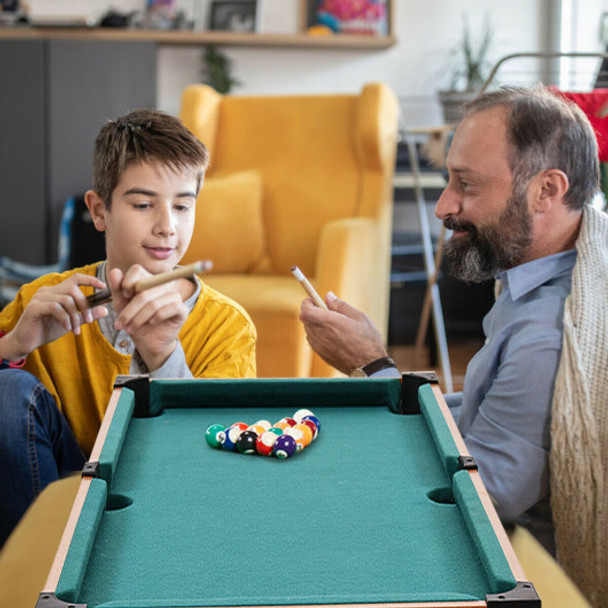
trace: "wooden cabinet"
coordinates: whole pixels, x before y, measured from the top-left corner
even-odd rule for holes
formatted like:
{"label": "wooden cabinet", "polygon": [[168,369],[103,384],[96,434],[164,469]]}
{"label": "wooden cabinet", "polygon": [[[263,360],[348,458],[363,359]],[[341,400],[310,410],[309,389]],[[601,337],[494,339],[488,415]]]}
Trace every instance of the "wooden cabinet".
{"label": "wooden cabinet", "polygon": [[83,192],[91,186],[93,145],[96,136],[104,122],[140,107],[154,108],[156,104],[156,45],[152,42],[116,42],[93,40],[39,39],[35,38],[13,39],[0,39],[0,52],[3,62],[0,79],[0,204],[2,211],[0,226],[0,253],[31,264],[56,262],[59,220],[66,198]]}
{"label": "wooden cabinet", "polygon": [[[156,67],[158,46],[211,45],[322,49],[385,49],[397,43],[392,31],[394,0],[389,1],[389,34],[380,36],[343,34],[330,35],[242,33],[225,31],[151,30],[100,28],[0,27],[0,55],[3,60],[0,82],[0,201],[4,219],[0,224],[0,253],[33,264],[56,262],[57,235],[60,215],[65,199],[90,187],[93,141],[103,122],[136,108],[156,106]],[[302,11],[306,10],[307,0],[301,0]]]}

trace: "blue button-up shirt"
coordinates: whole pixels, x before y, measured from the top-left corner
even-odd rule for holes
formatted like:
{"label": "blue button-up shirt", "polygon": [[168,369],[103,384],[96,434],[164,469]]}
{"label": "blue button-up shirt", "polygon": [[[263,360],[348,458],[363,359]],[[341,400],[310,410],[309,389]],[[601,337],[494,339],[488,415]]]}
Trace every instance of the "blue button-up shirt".
{"label": "blue button-up shirt", "polygon": [[570,292],[572,272],[576,259],[576,249],[535,260],[500,273],[503,288],[494,305],[483,321],[486,342],[467,367],[462,393],[449,395],[447,400],[454,413],[467,447],[477,462],[481,477],[503,521],[526,521],[525,512],[549,495],[549,460],[551,408],[554,386],[562,345],[564,302]]}
{"label": "blue button-up shirt", "polygon": [[[570,292],[572,272],[576,259],[576,249],[535,260],[500,273],[497,277],[502,283],[502,290],[494,305],[483,321],[486,343],[468,364],[462,392],[445,395],[469,451],[476,460],[480,474],[502,520],[506,522],[516,521],[530,526],[536,534],[551,536],[552,527],[548,510],[549,482],[548,460],[549,456],[551,408],[554,386],[562,345],[564,302]],[[372,375],[376,377],[398,375],[395,369]]]}

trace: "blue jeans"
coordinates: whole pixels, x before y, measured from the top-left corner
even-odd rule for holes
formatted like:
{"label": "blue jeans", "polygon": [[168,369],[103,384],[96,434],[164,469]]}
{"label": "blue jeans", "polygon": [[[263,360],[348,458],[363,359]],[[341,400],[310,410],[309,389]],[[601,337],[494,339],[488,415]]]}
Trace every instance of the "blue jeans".
{"label": "blue jeans", "polygon": [[81,470],[86,460],[67,422],[60,412],[52,396],[36,378],[27,372],[17,369],[0,370],[0,548],[30,504],[47,485],[70,472]]}

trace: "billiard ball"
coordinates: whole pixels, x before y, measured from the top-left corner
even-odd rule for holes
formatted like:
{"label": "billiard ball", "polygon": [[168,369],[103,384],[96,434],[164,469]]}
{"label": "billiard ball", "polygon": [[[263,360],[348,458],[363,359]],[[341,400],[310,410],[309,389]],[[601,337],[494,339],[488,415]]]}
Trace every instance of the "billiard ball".
{"label": "billiard ball", "polygon": [[295,427],[291,427],[285,431],[286,435],[293,437],[296,443],[296,451],[300,451],[304,449],[305,445],[305,439],[304,434],[302,430]]}
{"label": "billiard ball", "polygon": [[286,429],[290,427],[291,425],[284,419],[282,419],[274,424],[272,428],[278,428],[284,431]]}
{"label": "billiard ball", "polygon": [[300,423],[295,426],[293,430],[300,430],[303,434],[303,439],[304,447],[308,446],[312,442],[313,438],[313,432],[311,428],[306,424]]}
{"label": "billiard ball", "polygon": [[258,437],[257,433],[251,430],[244,430],[239,436],[237,440],[236,445],[238,451],[243,454],[252,454],[256,452],[256,441]]}
{"label": "billiard ball", "polygon": [[231,425],[231,426],[227,428],[225,432],[225,436],[224,440],[222,444],[222,448],[231,451],[236,451],[236,443],[241,433],[244,432],[240,427],[235,425]]}
{"label": "billiard ball", "polygon": [[254,423],[255,426],[261,426],[266,431],[272,426],[270,422],[270,421],[264,419],[260,420],[259,420]]}
{"label": "billiard ball", "polygon": [[301,423],[299,424],[302,424],[306,426],[311,430],[312,434],[312,440],[316,439],[316,438],[318,434],[318,428],[317,426],[312,420],[308,419],[303,419]]}
{"label": "billiard ball", "polygon": [[316,416],[312,415],[306,415],[302,420],[303,422],[307,420],[309,420],[313,422],[317,427],[317,432],[320,432],[321,428],[320,422]]}
{"label": "billiard ball", "polygon": [[205,437],[207,444],[214,448],[218,449],[222,447],[222,444],[225,438],[225,427],[220,424],[213,424],[208,427],[205,432]]}
{"label": "billiard ball", "polygon": [[276,426],[273,426],[268,429],[269,432],[273,433],[278,436],[283,434],[284,430],[283,429]]}
{"label": "billiard ball", "polygon": [[256,435],[260,435],[267,430],[263,426],[256,423],[254,424],[249,426],[246,430],[252,431],[256,433]]}
{"label": "billiard ball", "polygon": [[296,422],[297,421],[293,418],[289,417],[285,417],[280,421],[283,422],[283,421],[285,422],[291,427],[295,426]]}
{"label": "billiard ball", "polygon": [[285,459],[291,456],[295,453],[297,448],[295,439],[292,436],[285,434],[279,436],[274,444],[273,449],[273,454],[281,459]]}
{"label": "billiard ball", "polygon": [[247,430],[247,429],[249,426],[247,423],[243,422],[236,422],[229,426],[240,428],[239,429],[242,431]]}
{"label": "billiard ball", "polygon": [[306,416],[314,415],[313,412],[307,409],[300,409],[294,413],[293,417],[298,423],[302,421],[302,419]]}
{"label": "billiard ball", "polygon": [[259,435],[256,441],[256,450],[259,454],[264,455],[272,455],[273,446],[279,436],[273,432],[269,430]]}

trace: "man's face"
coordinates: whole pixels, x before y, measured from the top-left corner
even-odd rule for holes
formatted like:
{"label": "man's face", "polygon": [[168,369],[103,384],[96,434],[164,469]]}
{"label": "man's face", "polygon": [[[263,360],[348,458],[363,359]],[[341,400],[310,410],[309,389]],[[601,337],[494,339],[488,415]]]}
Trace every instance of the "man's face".
{"label": "man's face", "polygon": [[437,203],[436,214],[443,221],[446,228],[453,230],[453,235],[445,248],[446,256],[451,263],[451,272],[458,278],[471,282],[480,282],[493,278],[498,271],[507,269],[526,261],[526,253],[532,241],[532,227],[526,191],[514,192],[511,172],[508,160],[508,144],[506,136],[505,109],[495,108],[476,113],[465,119],[458,128],[448,154],[447,165],[450,177],[448,185]]}
{"label": "man's face", "polygon": [[118,267],[124,272],[136,262],[153,274],[171,270],[181,259],[189,246],[194,226],[197,185],[196,171],[185,173],[157,163],[141,163],[128,166],[112,194],[111,209],[104,209],[103,228],[106,233],[106,251],[110,268]]}

